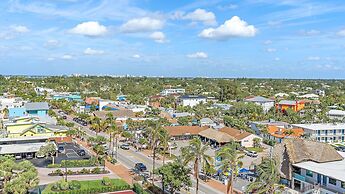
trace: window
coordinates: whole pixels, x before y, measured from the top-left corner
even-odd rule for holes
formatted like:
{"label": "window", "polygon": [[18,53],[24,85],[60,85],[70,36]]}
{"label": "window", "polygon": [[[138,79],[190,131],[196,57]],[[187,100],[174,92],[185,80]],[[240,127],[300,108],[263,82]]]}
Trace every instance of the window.
{"label": "window", "polygon": [[336,179],[330,178],[329,176],[328,181],[328,183],[334,185],[336,185]]}
{"label": "window", "polygon": [[341,182],[341,188],[345,189],[345,182]]}
{"label": "window", "polygon": [[310,177],[313,177],[313,172],[309,170],[306,170],[306,175]]}
{"label": "window", "polygon": [[334,129],[333,134],[336,135],[336,130],[335,131]]}

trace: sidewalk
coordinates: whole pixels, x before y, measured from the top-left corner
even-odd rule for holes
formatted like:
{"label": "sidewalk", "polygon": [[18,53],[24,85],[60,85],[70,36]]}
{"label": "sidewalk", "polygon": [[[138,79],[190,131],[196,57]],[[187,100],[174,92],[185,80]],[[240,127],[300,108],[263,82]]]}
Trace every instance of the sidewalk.
{"label": "sidewalk", "polygon": [[[131,185],[133,182],[133,176],[132,176],[130,171],[124,166],[118,162],[117,164],[113,164],[107,161],[106,160],[105,166],[111,171],[122,179],[126,181],[127,183]],[[77,143],[81,145],[86,149],[93,155],[96,156],[96,154],[87,144],[87,142],[83,141],[82,141],[79,139],[77,139]]]}

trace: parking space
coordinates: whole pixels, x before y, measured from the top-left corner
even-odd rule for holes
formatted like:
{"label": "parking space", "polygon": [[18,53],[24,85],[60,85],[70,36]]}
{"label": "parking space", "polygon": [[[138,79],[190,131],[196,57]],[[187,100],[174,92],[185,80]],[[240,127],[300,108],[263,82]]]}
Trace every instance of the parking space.
{"label": "parking space", "polygon": [[[90,158],[90,154],[85,150],[78,145],[73,143],[60,143],[58,144],[59,150],[58,156],[56,159],[56,163],[60,163],[63,160],[77,160],[88,159]],[[84,150],[86,155],[80,154],[80,150]]]}

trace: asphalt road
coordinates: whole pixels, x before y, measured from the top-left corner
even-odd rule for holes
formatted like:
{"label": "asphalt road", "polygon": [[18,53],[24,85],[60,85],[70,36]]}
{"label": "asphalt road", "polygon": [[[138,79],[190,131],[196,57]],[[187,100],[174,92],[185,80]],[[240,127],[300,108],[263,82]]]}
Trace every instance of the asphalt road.
{"label": "asphalt road", "polygon": [[[118,161],[128,168],[130,169],[134,167],[135,163],[140,162],[146,165],[149,171],[152,171],[152,159],[139,152],[137,152],[133,149],[132,148],[129,150],[125,150],[119,149],[118,154]],[[202,194],[221,194],[224,193],[211,187],[201,182],[199,182],[199,193]],[[91,136],[95,136],[96,134],[94,131],[90,130],[88,126],[83,126],[78,123],[74,122],[72,117],[68,114],[66,120],[70,122],[73,122],[81,129],[86,132],[87,135]],[[195,187],[196,181],[193,177],[192,179],[192,183],[193,185],[190,189],[190,193],[194,193],[195,191]],[[97,134],[108,139],[108,135],[102,132]],[[162,165],[160,161],[156,161],[156,168],[161,166]],[[57,109],[53,111],[57,112]]]}

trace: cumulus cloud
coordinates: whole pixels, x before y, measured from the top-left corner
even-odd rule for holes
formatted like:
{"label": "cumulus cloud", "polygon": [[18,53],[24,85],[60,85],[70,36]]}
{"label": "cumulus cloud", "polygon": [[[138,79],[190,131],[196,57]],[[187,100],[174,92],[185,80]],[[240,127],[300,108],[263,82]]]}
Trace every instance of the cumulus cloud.
{"label": "cumulus cloud", "polygon": [[138,54],[134,54],[132,57],[133,58],[135,58],[138,59],[142,57]]}
{"label": "cumulus cloud", "polygon": [[345,29],[338,31],[337,34],[339,36],[345,37]]}
{"label": "cumulus cloud", "polygon": [[10,26],[11,30],[15,31],[13,32],[21,33],[25,33],[30,31],[26,26],[20,25],[14,25]]}
{"label": "cumulus cloud", "polygon": [[144,17],[142,18],[138,18],[127,21],[126,23],[121,26],[121,28],[122,32],[129,33],[148,32],[158,30],[163,28],[164,24],[164,22],[158,19],[156,19],[148,17]]}
{"label": "cumulus cloud", "polygon": [[73,56],[68,54],[64,54],[66,55],[61,56],[61,59],[68,60],[73,59]]}
{"label": "cumulus cloud", "polygon": [[230,20],[225,21],[225,23],[220,26],[216,28],[208,28],[203,30],[199,35],[200,37],[209,39],[224,40],[234,37],[252,37],[256,35],[257,31],[257,29],[252,25],[248,25],[246,21],[242,20],[237,16],[233,16]]}
{"label": "cumulus cloud", "polygon": [[275,52],[276,52],[276,49],[274,48],[267,48],[266,51],[270,53]]}
{"label": "cumulus cloud", "polygon": [[46,47],[53,48],[51,47],[56,47],[60,46],[60,42],[59,41],[54,39],[50,39],[49,41],[48,39],[44,45]]}
{"label": "cumulus cloud", "polygon": [[202,22],[206,25],[215,25],[217,24],[216,19],[216,17],[214,13],[213,12],[209,12],[203,9],[196,9],[196,10],[192,12],[187,14],[181,18],[186,19],[191,20],[195,22]]}
{"label": "cumulus cloud", "polygon": [[313,30],[306,30],[308,31],[304,30],[300,31],[300,34],[304,36],[313,36],[321,34],[320,33],[320,31],[312,29]]}
{"label": "cumulus cloud", "polygon": [[197,53],[188,54],[187,57],[191,58],[195,58],[202,59],[208,58],[208,54],[204,52],[195,52]]}
{"label": "cumulus cloud", "polygon": [[84,22],[79,24],[70,30],[69,32],[72,33],[86,36],[93,37],[101,36],[107,33],[107,27],[106,27],[102,25],[97,22],[93,21],[88,21],[90,22]]}
{"label": "cumulus cloud", "polygon": [[164,33],[159,31],[158,31],[151,33],[149,37],[153,40],[158,43],[163,43],[167,42],[166,37]]}
{"label": "cumulus cloud", "polygon": [[104,54],[104,51],[102,50],[97,50],[89,48],[87,48],[84,50],[84,54],[87,55],[99,55]]}
{"label": "cumulus cloud", "polygon": [[321,58],[318,56],[309,56],[307,59],[307,60],[312,61],[319,61]]}

